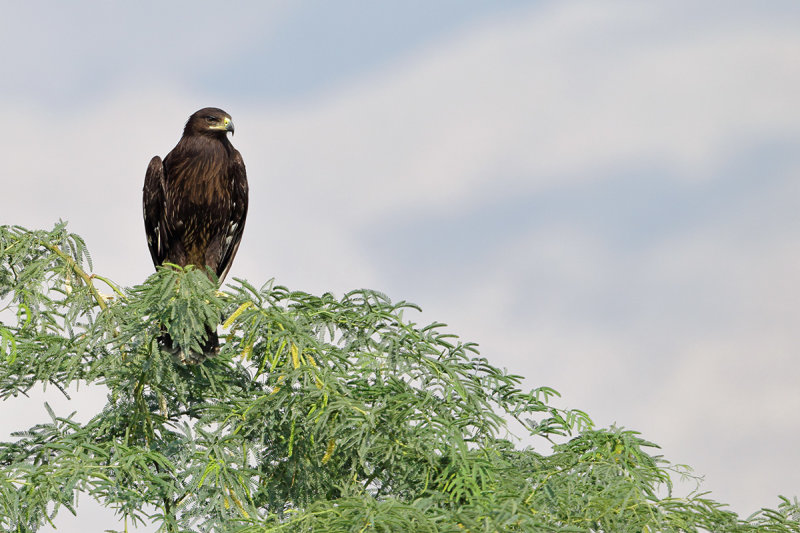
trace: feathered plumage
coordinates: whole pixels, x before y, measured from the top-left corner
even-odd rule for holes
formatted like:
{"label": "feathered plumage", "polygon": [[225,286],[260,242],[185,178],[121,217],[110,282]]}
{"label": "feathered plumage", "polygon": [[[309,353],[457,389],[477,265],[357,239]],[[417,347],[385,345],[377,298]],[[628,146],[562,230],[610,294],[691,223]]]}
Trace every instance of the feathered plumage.
{"label": "feathered plumage", "polygon": [[[243,159],[228,139],[227,132],[233,134],[234,128],[230,115],[218,108],[204,108],[191,115],[186,124],[181,139],[163,160],[158,155],[152,158],[147,169],[143,191],[144,219],[148,245],[154,265],[159,266],[166,262],[182,266],[194,265],[198,268],[210,267],[221,282],[228,273],[239,246],[245,222],[248,203],[248,187]],[[215,331],[207,331],[208,337],[204,350],[206,356],[218,352],[218,339]],[[171,340],[167,337],[164,342],[171,348]]]}

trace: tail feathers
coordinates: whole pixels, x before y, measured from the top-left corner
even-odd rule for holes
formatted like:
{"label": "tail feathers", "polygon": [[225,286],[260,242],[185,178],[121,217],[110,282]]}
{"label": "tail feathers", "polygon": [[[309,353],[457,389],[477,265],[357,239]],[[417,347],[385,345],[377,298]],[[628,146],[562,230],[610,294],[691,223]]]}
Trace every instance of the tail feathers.
{"label": "tail feathers", "polygon": [[190,349],[184,349],[174,343],[172,338],[165,332],[158,339],[161,348],[179,359],[181,363],[188,364],[198,364],[218,354],[220,349],[218,336],[216,331],[206,327],[206,341],[201,345],[202,351],[198,352]]}

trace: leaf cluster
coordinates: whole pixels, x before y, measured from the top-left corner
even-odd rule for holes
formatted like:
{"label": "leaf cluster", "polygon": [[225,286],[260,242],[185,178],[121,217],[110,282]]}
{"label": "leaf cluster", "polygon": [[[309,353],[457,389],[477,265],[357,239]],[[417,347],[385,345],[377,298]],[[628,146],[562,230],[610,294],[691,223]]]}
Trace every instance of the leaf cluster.
{"label": "leaf cluster", "polygon": [[[657,447],[629,430],[594,427],[586,413],[552,406],[553,389],[523,390],[522,378],[497,368],[479,354],[476,346],[447,333],[442,324],[419,325],[413,321],[417,307],[368,290],[317,296],[268,283],[260,288],[240,279],[220,292],[204,271],[162,267],[139,286],[124,289],[88,271],[91,265],[85,243],[59,223],[52,231],[31,231],[16,227],[0,227],[0,359],[0,399],[24,393],[42,382],[66,391],[78,381],[107,388],[107,404],[85,425],[47,405],[50,421],[16,433],[13,442],[0,443],[0,530],[33,532],[63,510],[75,513],[78,494],[85,494],[114,509],[128,523],[156,523],[162,532],[363,532],[664,531],[799,532],[799,503],[783,498],[777,508],[743,519],[700,492],[677,498],[672,493],[671,474],[681,470],[654,453]],[[166,330],[179,346],[189,349],[202,346],[208,328],[220,328],[223,344],[218,356],[196,365],[181,363],[159,340]],[[519,449],[509,432],[511,419],[538,446]]]}

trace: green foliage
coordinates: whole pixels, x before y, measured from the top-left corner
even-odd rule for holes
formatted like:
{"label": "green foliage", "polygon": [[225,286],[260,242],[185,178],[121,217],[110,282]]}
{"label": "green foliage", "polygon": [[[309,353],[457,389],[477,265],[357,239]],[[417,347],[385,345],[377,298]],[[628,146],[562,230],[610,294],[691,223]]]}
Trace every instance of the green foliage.
{"label": "green foliage", "polygon": [[[26,392],[40,382],[65,390],[80,381],[108,389],[108,403],[85,425],[47,407],[51,421],[15,434],[14,442],[0,443],[0,530],[33,532],[63,508],[74,513],[77,493],[89,494],[133,524],[151,520],[168,532],[489,532],[544,531],[575,532],[661,531],[800,532],[798,501],[782,500],[777,508],[743,519],[702,494],[673,497],[670,474],[681,470],[651,452],[657,447],[630,431],[594,428],[585,413],[552,407],[553,389],[521,390],[521,377],[504,373],[479,356],[476,347],[444,332],[442,323],[420,326],[407,317],[417,309],[373,291],[357,290],[338,298],[330,294],[316,296],[268,284],[259,289],[240,279],[220,293],[203,271],[164,267],[138,286],[126,290],[85,270],[90,259],[84,242],[59,224],[50,232],[0,226],[0,359],[0,400]],[[223,343],[219,356],[197,365],[184,365],[160,347],[158,339],[165,329],[182,348],[200,347],[206,328],[222,321]],[[509,439],[507,422],[514,420],[548,452],[517,448]],[[112,291],[112,298],[102,295],[93,283]]]}

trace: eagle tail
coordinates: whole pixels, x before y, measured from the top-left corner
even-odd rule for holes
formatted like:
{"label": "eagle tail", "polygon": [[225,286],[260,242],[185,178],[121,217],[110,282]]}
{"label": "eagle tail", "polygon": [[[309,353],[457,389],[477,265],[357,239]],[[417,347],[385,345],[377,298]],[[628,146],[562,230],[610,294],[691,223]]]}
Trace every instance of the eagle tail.
{"label": "eagle tail", "polygon": [[220,349],[218,335],[216,331],[206,327],[206,341],[201,345],[202,350],[199,352],[191,349],[185,350],[172,341],[174,340],[165,332],[158,338],[161,348],[179,359],[181,363],[188,364],[198,364],[218,354]]}

